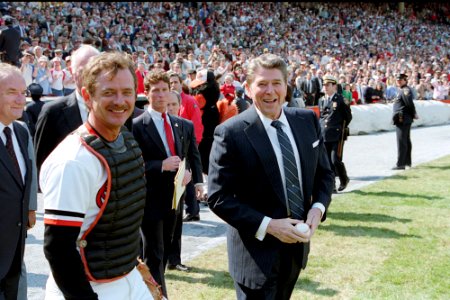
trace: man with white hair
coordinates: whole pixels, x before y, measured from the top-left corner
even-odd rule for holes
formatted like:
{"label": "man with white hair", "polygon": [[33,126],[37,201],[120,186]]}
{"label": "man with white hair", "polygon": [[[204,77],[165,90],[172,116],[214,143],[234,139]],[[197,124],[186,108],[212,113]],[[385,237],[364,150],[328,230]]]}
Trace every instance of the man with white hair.
{"label": "man with white hair", "polygon": [[38,119],[36,126],[35,144],[36,158],[36,163],[39,171],[41,165],[47,157],[66,136],[87,120],[87,110],[81,92],[81,75],[84,67],[91,57],[98,55],[99,51],[93,47],[88,45],[84,45],[77,50],[71,55],[72,61],[70,71],[74,78],[76,85],[76,91],[68,96],[62,97],[51,102],[46,103],[43,107]]}

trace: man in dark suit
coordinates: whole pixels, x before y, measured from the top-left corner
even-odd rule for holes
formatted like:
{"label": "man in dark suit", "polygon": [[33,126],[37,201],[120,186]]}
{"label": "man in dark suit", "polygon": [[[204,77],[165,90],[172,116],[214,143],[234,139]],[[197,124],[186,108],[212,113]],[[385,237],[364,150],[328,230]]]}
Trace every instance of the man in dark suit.
{"label": "man in dark suit", "polygon": [[352,119],[351,108],[345,103],[341,94],[337,93],[337,80],[334,76],[326,75],[324,77],[323,83],[325,94],[319,103],[320,115],[320,123],[322,128],[325,144],[327,151],[330,164],[336,176],[338,176],[340,180],[340,185],[337,191],[342,191],[347,187],[349,180],[344,163],[342,163],[344,142],[346,140],[348,133],[348,126]]}
{"label": "man in dark suit", "polygon": [[29,206],[33,169],[31,160],[28,151],[30,135],[24,127],[15,121],[21,117],[26,102],[25,95],[26,85],[19,69],[8,64],[0,63],[0,85],[3,91],[0,95],[0,174],[2,174],[0,184],[0,300],[17,299],[17,294],[25,243],[26,229],[34,224],[28,224],[29,218]]}
{"label": "man in dark suit", "polygon": [[[176,127],[176,129],[180,129],[182,140],[182,153],[187,159],[188,170],[191,170],[192,177],[192,181],[187,184],[185,192],[176,210],[176,221],[172,241],[169,248],[165,253],[167,257],[169,270],[190,271],[189,267],[181,263],[181,247],[183,216],[183,206],[189,196],[195,201],[203,195],[203,184],[201,158],[197,147],[196,138],[194,131],[194,126],[192,122],[182,117],[181,116],[182,126]],[[179,113],[182,101],[181,95],[175,91],[171,91],[168,101],[167,111],[170,115],[179,116]],[[192,189],[188,189],[190,185],[192,185]],[[170,80],[172,81],[172,76],[170,76]]]}
{"label": "man in dark suit", "polygon": [[311,106],[315,105],[315,103],[316,95],[320,92],[319,87],[319,83],[317,78],[313,76],[312,72],[308,71],[306,75],[306,78],[302,81],[301,85],[301,89],[304,93],[305,97],[305,101],[307,106]]}
{"label": "man in dark suit", "polygon": [[[211,151],[208,180],[209,208],[230,225],[227,236],[229,270],[234,282],[238,299],[289,299],[293,290],[301,269],[306,267],[311,239],[321,220],[325,220],[325,212],[331,201],[332,183],[332,172],[328,162],[318,121],[312,111],[293,108],[283,108],[287,90],[287,66],[283,59],[273,54],[265,54],[249,62],[245,87],[248,95],[252,98],[254,106],[217,127],[214,134],[214,142]],[[299,231],[294,225],[305,222],[308,230],[304,232]]]}
{"label": "man in dark suit", "polygon": [[[171,206],[174,192],[174,181],[176,173],[182,160],[187,156],[188,161],[193,161],[193,151],[191,147],[195,147],[195,139],[187,153],[183,152],[184,139],[183,130],[185,123],[178,117],[167,115],[167,103],[170,92],[168,75],[163,72],[149,72],[144,81],[144,87],[149,103],[149,110],[133,120],[133,134],[141,149],[145,164],[145,173],[147,180],[147,192],[144,216],[141,227],[144,241],[144,257],[156,281],[162,286],[163,294],[167,296],[164,276],[164,272],[167,262],[166,252],[171,243],[175,224],[175,209]],[[190,181],[190,174],[185,172],[184,184]],[[195,177],[194,182],[201,179]]]}
{"label": "man in dark suit", "polygon": [[43,106],[38,118],[36,125],[36,131],[34,143],[36,154],[36,162],[38,170],[40,170],[41,165],[48,156],[65,137],[87,120],[87,108],[81,95],[82,79],[81,75],[84,67],[88,62],[90,58],[99,54],[99,51],[93,47],[88,45],[84,45],[73,53],[70,71],[76,83],[76,92],[67,96],[61,97],[47,103]]}
{"label": "man in dark suit", "polygon": [[13,27],[13,19],[14,18],[10,17],[5,19],[5,24],[8,28],[0,32],[0,53],[2,53],[2,61],[19,67],[20,49],[20,40],[21,36],[19,31]]}
{"label": "man in dark suit", "polygon": [[410,135],[411,126],[414,120],[419,118],[416,112],[413,100],[413,94],[411,89],[407,84],[407,75],[403,74],[398,74],[396,78],[398,87],[399,89],[395,98],[394,97],[393,112],[393,122],[396,127],[397,149],[398,149],[397,164],[391,169],[396,170],[404,170],[406,166],[411,167],[411,157],[412,145]]}

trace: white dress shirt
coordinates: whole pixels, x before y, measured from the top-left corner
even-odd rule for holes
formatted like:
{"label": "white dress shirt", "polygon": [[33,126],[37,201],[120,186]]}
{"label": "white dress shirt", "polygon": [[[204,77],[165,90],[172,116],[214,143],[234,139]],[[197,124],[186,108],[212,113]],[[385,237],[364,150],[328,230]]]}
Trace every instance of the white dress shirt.
{"label": "white dress shirt", "polygon": [[[284,171],[284,167],[281,149],[278,140],[277,132],[275,127],[271,126],[273,120],[268,118],[261,113],[258,108],[255,107],[257,113],[261,120],[266,131],[276,156],[283,184],[284,193],[287,200],[286,181]],[[282,128],[284,132],[288,137],[291,143],[293,150],[296,162],[300,184],[302,190],[302,176],[300,162],[300,157],[298,149],[291,129],[285,114],[283,110],[278,120],[283,124]],[[258,239],[262,241],[266,234],[267,228],[271,219],[269,216],[265,216],[258,229],[255,236]],[[319,208],[323,215],[325,211],[324,205],[320,203],[315,203],[311,208]]]}
{"label": "white dress shirt", "polygon": [[[163,143],[167,156],[168,157],[172,156],[170,149],[167,142],[165,129],[164,126],[164,121],[162,117],[162,113],[159,112],[154,110],[149,106],[148,108],[148,112],[149,112],[155,125]],[[166,114],[166,119],[172,128],[171,123],[167,113]],[[173,136],[173,132],[169,133]],[[174,140],[175,142],[175,137]]]}

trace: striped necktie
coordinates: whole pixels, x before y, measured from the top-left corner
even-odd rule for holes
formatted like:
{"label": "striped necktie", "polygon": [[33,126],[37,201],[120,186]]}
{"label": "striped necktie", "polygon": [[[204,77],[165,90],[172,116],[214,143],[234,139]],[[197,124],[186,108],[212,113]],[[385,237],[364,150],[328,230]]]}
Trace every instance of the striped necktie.
{"label": "striped necktie", "polygon": [[14,148],[12,140],[11,131],[12,130],[8,127],[5,127],[3,131],[6,137],[6,144],[5,144],[7,151],[11,158],[13,162],[13,164],[20,177],[22,177],[20,168]]}
{"label": "striped necktie", "polygon": [[288,215],[292,215],[293,218],[298,219],[303,219],[304,206],[303,201],[302,190],[300,186],[300,181],[298,175],[298,171],[292,146],[288,137],[282,129],[283,124],[279,121],[276,120],[271,123],[271,126],[275,127],[282,154],[284,171],[285,175],[286,187],[287,200],[286,202],[288,211]]}

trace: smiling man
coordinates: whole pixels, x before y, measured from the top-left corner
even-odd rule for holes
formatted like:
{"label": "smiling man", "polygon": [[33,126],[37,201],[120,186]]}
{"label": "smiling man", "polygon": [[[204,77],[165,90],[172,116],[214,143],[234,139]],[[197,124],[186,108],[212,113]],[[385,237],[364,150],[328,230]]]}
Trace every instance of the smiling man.
{"label": "smiling man", "polygon": [[[208,182],[209,206],[213,212],[229,224],[227,239],[230,274],[234,281],[238,299],[289,299],[301,269],[306,267],[309,250],[310,241],[321,220],[325,220],[325,212],[331,200],[333,174],[329,165],[318,120],[312,111],[293,108],[283,108],[287,91],[287,65],[278,55],[265,54],[249,62],[245,87],[248,95],[252,98],[254,105],[242,113],[216,127],[210,159]],[[305,222],[311,229],[307,234],[297,230],[294,225]]]}
{"label": "smiling man", "polygon": [[[26,100],[26,88],[25,81],[19,69],[9,64],[0,63],[0,172],[1,176],[0,187],[0,299],[17,299],[18,286],[25,246],[26,230],[34,225],[35,217],[35,211],[28,212],[28,207],[32,192],[32,178],[33,166],[30,153],[27,149],[30,145],[31,141],[29,134],[25,128],[16,121],[22,116]],[[34,198],[37,192],[34,191]]]}
{"label": "smiling man", "polygon": [[46,299],[153,299],[135,267],[140,253],[140,233],[139,228],[143,217],[145,200],[145,185],[143,161],[140,149],[133,136],[123,125],[133,112],[136,95],[137,83],[133,63],[120,53],[102,53],[87,64],[83,72],[82,96],[89,111],[87,122],[63,140],[43,163],[40,175],[40,182],[44,198],[45,216],[44,253],[50,265],[51,271],[46,288]]}

